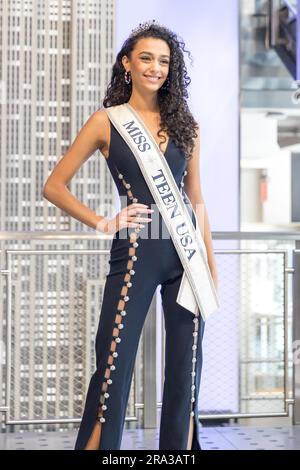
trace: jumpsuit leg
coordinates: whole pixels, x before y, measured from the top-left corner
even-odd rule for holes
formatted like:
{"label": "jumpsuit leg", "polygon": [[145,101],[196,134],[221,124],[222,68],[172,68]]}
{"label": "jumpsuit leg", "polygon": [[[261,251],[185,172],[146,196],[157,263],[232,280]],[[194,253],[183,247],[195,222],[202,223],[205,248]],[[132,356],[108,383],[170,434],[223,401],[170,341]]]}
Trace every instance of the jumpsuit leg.
{"label": "jumpsuit leg", "polygon": [[[125,239],[115,241],[112,250],[112,268],[106,280],[101,311],[96,339],[96,370],[91,379],[87,394],[85,407],[75,446],[76,450],[85,448],[98,420],[101,424],[101,432],[99,446],[99,450],[120,450],[121,441],[132,377],[140,336],[149,307],[158,284],[155,271],[148,271],[146,280],[144,263],[136,259],[144,256],[135,255],[130,246],[134,248],[138,240],[130,242]],[[124,264],[128,259],[128,265]],[[127,271],[123,269],[127,266]]]}
{"label": "jumpsuit leg", "polygon": [[183,272],[161,284],[161,291],[166,333],[165,362],[163,398],[160,427],[159,450],[187,450],[189,432],[192,418],[194,422],[191,450],[201,450],[199,439],[200,427],[198,417],[198,398],[202,365],[202,342],[204,331],[204,322],[201,316],[194,314],[177,303],[176,299]]}

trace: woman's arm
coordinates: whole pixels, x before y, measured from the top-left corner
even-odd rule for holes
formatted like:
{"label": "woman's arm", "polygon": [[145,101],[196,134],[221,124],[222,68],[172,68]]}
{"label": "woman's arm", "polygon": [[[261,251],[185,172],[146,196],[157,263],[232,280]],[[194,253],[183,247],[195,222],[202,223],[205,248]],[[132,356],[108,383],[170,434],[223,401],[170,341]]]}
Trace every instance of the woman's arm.
{"label": "woman's arm", "polygon": [[105,219],[104,216],[98,215],[81,202],[74,196],[71,193],[66,186],[80,167],[98,148],[101,149],[105,142],[104,136],[108,118],[104,110],[99,110],[91,115],[77,135],[73,143],[68,150],[55,167],[43,187],[43,196],[52,203],[83,223],[95,229],[100,227],[99,221]]}
{"label": "woman's arm", "polygon": [[192,157],[188,162],[187,167],[187,174],[185,178],[185,192],[189,198],[195,212],[200,229],[206,248],[209,267],[216,286],[218,286],[217,271],[213,248],[212,238],[208,216],[203,197],[201,188],[200,175],[200,132],[198,128],[197,133],[197,137],[195,140],[195,145]]}

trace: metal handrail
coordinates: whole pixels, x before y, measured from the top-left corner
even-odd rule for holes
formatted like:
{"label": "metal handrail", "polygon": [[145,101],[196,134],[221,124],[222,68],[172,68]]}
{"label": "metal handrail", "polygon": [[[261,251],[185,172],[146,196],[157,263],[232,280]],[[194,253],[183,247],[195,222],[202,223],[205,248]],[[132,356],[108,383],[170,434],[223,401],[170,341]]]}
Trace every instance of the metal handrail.
{"label": "metal handrail", "polygon": [[[42,239],[44,240],[51,239],[86,240],[112,240],[114,235],[106,235],[102,233],[95,233],[95,231],[88,232],[78,231],[35,231],[31,232],[19,231],[0,231],[0,240],[16,240],[20,239],[27,240]],[[212,231],[212,238],[218,240],[265,240],[269,239],[284,240],[300,240],[300,223],[299,226],[299,231],[285,231],[281,230],[275,231]]]}
{"label": "metal handrail", "polygon": [[[112,240],[114,236],[94,232],[62,231],[24,232],[11,232],[0,232],[0,240],[62,240],[67,239],[68,241],[85,240]],[[212,231],[212,238],[215,240],[230,240],[234,241],[243,240],[277,240],[294,241],[297,248],[300,243],[300,226],[298,231],[267,231],[263,232],[245,231]],[[293,411],[299,401],[295,392],[292,398],[288,398],[285,392],[285,400],[286,408],[283,413],[264,413],[252,414],[248,413],[222,414],[216,414],[209,416],[199,415],[199,418],[212,419],[247,417],[272,416],[289,416],[288,405],[293,405]],[[79,422],[79,419],[72,419],[28,420],[11,420],[6,424],[27,424],[34,423],[38,424],[54,422],[61,423]],[[9,249],[4,251],[8,254],[21,254],[25,252],[28,254],[46,254],[53,250]],[[214,250],[218,253],[225,252],[237,253],[264,252],[267,250],[250,250],[231,249],[227,250]],[[285,366],[287,363],[287,315],[285,315]],[[285,285],[286,283],[288,274],[294,274],[294,268],[286,266],[287,258],[285,255]],[[55,254],[65,253],[72,254],[78,253],[78,249],[71,249],[69,250],[54,250]],[[152,406],[147,403],[152,400],[149,396],[143,405],[144,412]],[[109,250],[91,250],[95,253],[102,254],[108,253]],[[298,376],[298,369],[294,369],[293,380],[297,384],[300,380],[295,380],[294,374]],[[8,412],[8,402],[5,407],[1,407],[0,411]],[[80,253],[84,254],[92,251],[80,248]],[[273,249],[266,252],[282,252],[282,250],[275,250]],[[285,376],[285,391],[286,393],[287,378]],[[10,329],[9,320],[8,318],[8,335]],[[297,307],[293,313],[293,320],[296,313]],[[285,297],[285,310],[287,306],[287,300]],[[6,274],[5,268],[0,274]],[[131,417],[134,421],[137,417]],[[7,283],[10,284],[10,278]],[[10,358],[8,352],[8,360]]]}

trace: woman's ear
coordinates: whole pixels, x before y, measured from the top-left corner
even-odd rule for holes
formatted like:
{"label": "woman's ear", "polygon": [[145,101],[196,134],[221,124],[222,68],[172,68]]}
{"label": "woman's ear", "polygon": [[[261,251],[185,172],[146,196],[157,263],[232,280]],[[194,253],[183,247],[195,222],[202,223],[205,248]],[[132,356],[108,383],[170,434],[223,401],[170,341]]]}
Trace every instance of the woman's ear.
{"label": "woman's ear", "polygon": [[129,63],[128,62],[128,59],[126,55],[124,55],[121,60],[124,67],[125,69],[125,64]]}

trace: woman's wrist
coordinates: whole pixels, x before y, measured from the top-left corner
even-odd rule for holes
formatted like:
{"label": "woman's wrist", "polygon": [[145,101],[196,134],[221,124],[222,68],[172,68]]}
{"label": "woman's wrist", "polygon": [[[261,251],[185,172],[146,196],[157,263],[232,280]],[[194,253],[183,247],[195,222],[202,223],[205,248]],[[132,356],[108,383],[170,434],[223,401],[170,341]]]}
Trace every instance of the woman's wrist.
{"label": "woman's wrist", "polygon": [[210,271],[212,275],[217,276],[217,267],[215,263],[213,262],[214,263],[209,263],[209,265]]}
{"label": "woman's wrist", "polygon": [[211,275],[214,277],[218,277],[218,274],[216,269],[214,268],[209,271],[211,271]]}
{"label": "woman's wrist", "polygon": [[98,231],[103,232],[101,233],[106,233],[107,231],[108,220],[107,218],[103,216],[98,216],[100,217],[96,224],[95,230]]}
{"label": "woman's wrist", "polygon": [[209,270],[211,271],[211,275],[214,282],[214,284],[216,288],[217,290],[218,288],[218,284],[219,286],[218,280],[218,276],[217,271],[215,266],[214,266]]}

